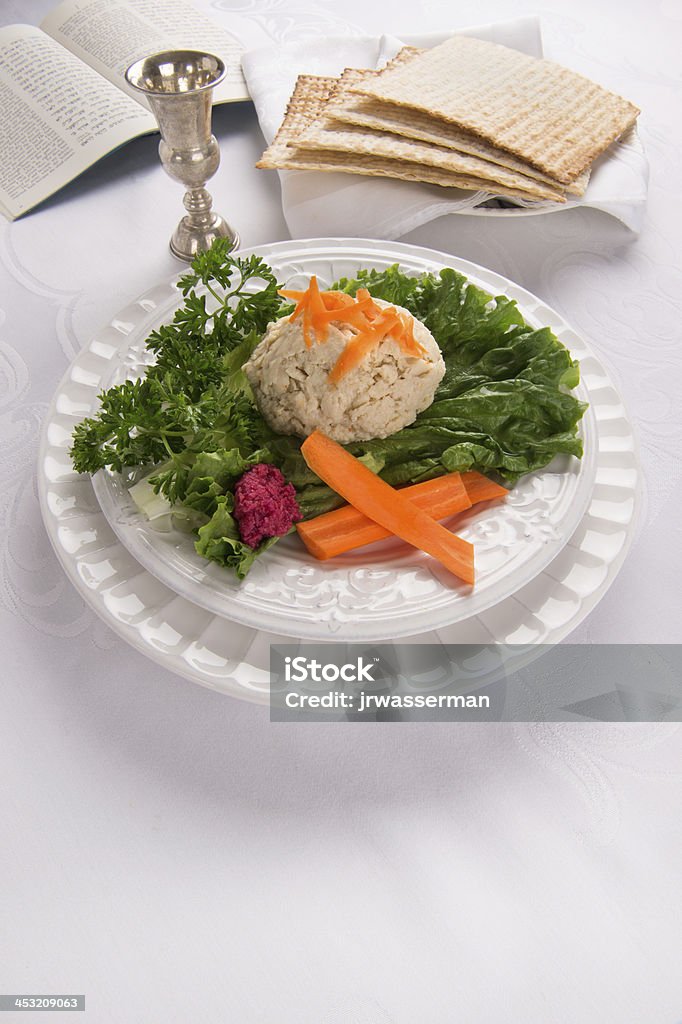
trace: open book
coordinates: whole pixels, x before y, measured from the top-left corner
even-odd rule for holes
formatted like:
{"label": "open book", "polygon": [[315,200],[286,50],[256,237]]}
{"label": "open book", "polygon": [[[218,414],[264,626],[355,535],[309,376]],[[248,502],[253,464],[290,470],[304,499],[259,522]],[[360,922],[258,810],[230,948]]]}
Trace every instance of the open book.
{"label": "open book", "polygon": [[190,48],[206,50],[220,57],[226,65],[226,77],[213,93],[215,104],[249,99],[239,60],[246,47],[266,40],[253,38],[255,27],[236,17],[239,39],[209,19],[188,0],[65,0],[42,21],[40,28],[19,24],[0,29],[0,212],[14,220],[68,183],[105,155],[132,139],[159,129],[143,98],[128,86],[124,78],[125,69],[138,58],[167,49]]}

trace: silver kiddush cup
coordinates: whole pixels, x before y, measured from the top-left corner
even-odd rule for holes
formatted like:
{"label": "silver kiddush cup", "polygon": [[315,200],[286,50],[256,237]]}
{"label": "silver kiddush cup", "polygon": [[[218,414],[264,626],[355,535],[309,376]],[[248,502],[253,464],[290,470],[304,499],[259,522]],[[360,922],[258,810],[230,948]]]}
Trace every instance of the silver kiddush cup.
{"label": "silver kiddush cup", "polygon": [[185,186],[184,206],[188,212],[180,221],[170,240],[171,253],[182,260],[191,261],[198,251],[207,249],[216,238],[230,238],[234,249],[239,243],[238,235],[212,208],[212,197],[204,186],[217,170],[220,162],[219,146],[211,131],[212,90],[222,79],[225,73],[224,64],[219,58],[206,52],[191,50],[175,50],[155,54],[137,61],[128,68],[125,75],[127,82],[146,97],[159,126],[161,137],[159,152],[162,165],[167,174]]}

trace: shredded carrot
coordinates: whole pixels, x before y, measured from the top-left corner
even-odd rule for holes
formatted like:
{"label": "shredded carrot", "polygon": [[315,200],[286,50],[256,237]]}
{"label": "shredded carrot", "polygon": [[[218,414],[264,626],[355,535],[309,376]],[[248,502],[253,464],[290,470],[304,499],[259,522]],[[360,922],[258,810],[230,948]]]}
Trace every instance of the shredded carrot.
{"label": "shredded carrot", "polygon": [[351,306],[355,303],[352,296],[344,292],[338,291],[327,291],[322,294],[325,305],[328,310],[342,308],[345,306]]}
{"label": "shredded carrot", "polygon": [[400,323],[398,316],[389,306],[369,327],[359,333],[347,343],[329,374],[330,383],[336,383],[349,372],[360,364],[370,351],[377,347],[386,336],[390,334]]}
{"label": "shredded carrot", "polygon": [[347,373],[358,366],[366,355],[389,335],[409,356],[422,357],[426,354],[424,347],[415,340],[413,318],[391,306],[383,307],[376,302],[366,288],[359,288],[355,298],[341,291],[320,291],[317,279],[313,274],[306,290],[281,289],[279,293],[284,297],[295,301],[296,305],[289,319],[292,323],[302,317],[303,335],[306,346],[311,347],[314,341],[323,343],[328,339],[329,323],[344,322],[356,329],[357,334],[348,341],[346,347],[329,374],[330,381],[335,384]]}
{"label": "shredded carrot", "polygon": [[[371,520],[351,505],[317,516],[310,520],[297,524],[297,531],[309,551],[318,559],[327,559],[391,536],[389,531]],[[432,519],[439,520],[468,508],[472,505],[459,473],[450,473],[435,479],[402,488],[400,492],[419,508],[427,512]]]}
{"label": "shredded carrot", "polygon": [[419,357],[423,357],[426,353],[422,345],[418,343],[414,335],[414,320],[403,313],[398,314],[402,326],[402,330],[400,340],[401,347],[409,354]]}
{"label": "shredded carrot", "polygon": [[[344,292],[332,290],[320,292],[324,304],[326,309],[341,308],[348,305],[352,305],[355,301],[352,296]],[[284,297],[298,302],[302,299],[306,299],[308,295],[309,289],[303,290],[280,289],[278,293]]]}
{"label": "shredded carrot", "polygon": [[363,288],[359,288],[356,293],[356,300],[360,302],[365,302],[369,301],[371,305],[370,305],[367,316],[370,321],[374,320],[382,312],[382,308],[375,302],[367,289]]}
{"label": "shredded carrot", "polygon": [[296,301],[296,305],[294,310],[289,319],[290,322],[295,320],[301,313],[305,305],[305,300],[304,296],[306,293],[282,290],[278,293],[287,298],[289,298]]}
{"label": "shredded carrot", "polygon": [[434,557],[451,572],[468,584],[474,584],[474,558],[472,545],[453,534],[415,505],[399,491],[394,489],[338,444],[320,432],[315,431],[302,443],[301,450],[307,464],[318,476],[364,515],[397,536]]}
{"label": "shredded carrot", "polygon": [[316,276],[314,275],[310,278],[309,295],[309,302],[311,322],[317,336],[317,340],[323,342],[327,340],[328,332],[328,326],[327,311],[321,295]]}
{"label": "shredded carrot", "polygon": [[[303,331],[304,341],[307,347],[311,347],[314,339],[310,331],[314,332],[315,339],[322,342],[326,341],[328,334],[328,322],[325,316],[326,310],[319,288],[316,276],[314,274],[310,280],[310,285],[306,292],[301,294],[293,313],[290,317],[290,321],[294,321],[303,315]],[[293,297],[294,293],[289,293],[289,296]]]}
{"label": "shredded carrot", "polygon": [[372,299],[326,311],[325,315],[327,322],[345,322],[350,323],[361,330],[367,327],[367,316],[371,308]]}

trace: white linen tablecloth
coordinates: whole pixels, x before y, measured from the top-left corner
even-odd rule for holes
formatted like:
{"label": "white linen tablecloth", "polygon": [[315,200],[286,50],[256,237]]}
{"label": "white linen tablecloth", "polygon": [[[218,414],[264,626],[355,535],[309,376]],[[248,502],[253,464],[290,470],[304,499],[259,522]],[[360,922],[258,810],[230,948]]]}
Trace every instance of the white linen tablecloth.
{"label": "white linen tablecloth", "polygon": [[[129,300],[178,270],[166,242],[180,212],[180,190],[162,174],[152,136],[125,146],[25,219],[0,226],[0,927],[0,993],[85,993],[87,1011],[64,1020],[222,1024],[492,1024],[678,1024],[682,1019],[681,799],[682,733],[674,725],[271,725],[266,711],[204,690],[169,674],[126,646],[87,609],[58,566],[41,524],[34,479],[40,424],[51,395],[74,353]],[[547,0],[541,9],[545,49],[552,57],[598,79],[641,105],[640,134],[653,168],[648,213],[638,240],[613,218],[586,209],[512,220],[458,216],[432,222],[403,239],[477,261],[514,279],[558,309],[608,362],[638,431],[647,494],[638,534],[625,566],[604,599],[570,639],[579,642],[680,642],[682,387],[682,215],[679,204],[679,56],[682,46],[682,10],[674,0],[640,3]],[[322,35],[429,32],[532,13],[507,0],[364,3],[359,0],[213,0],[210,13],[229,27],[230,11],[254,20],[275,42]],[[276,174],[253,169],[264,145],[253,108],[247,103],[214,112],[223,161],[211,187],[217,209],[234,222],[247,246],[287,237]],[[0,4],[0,23],[40,21],[51,1]],[[44,1021],[44,1015],[17,1012],[2,1020]]]}

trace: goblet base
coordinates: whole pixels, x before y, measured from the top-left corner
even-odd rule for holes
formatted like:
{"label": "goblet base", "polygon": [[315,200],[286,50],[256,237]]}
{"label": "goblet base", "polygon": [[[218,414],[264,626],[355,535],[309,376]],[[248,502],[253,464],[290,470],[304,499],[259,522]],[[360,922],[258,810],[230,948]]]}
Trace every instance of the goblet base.
{"label": "goblet base", "polygon": [[193,224],[190,216],[183,217],[171,237],[169,245],[171,253],[177,258],[186,262],[191,262],[198,252],[207,250],[217,238],[231,238],[231,249],[237,248],[239,244],[239,236],[223,218],[215,214],[209,225],[199,225]]}

